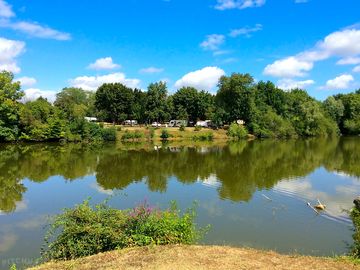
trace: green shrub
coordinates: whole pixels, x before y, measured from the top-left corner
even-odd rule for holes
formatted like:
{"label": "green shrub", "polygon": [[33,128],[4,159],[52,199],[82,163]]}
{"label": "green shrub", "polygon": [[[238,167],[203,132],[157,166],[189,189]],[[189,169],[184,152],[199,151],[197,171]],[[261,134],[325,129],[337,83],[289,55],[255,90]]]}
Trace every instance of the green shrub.
{"label": "green shrub", "polygon": [[182,124],[179,128],[179,131],[185,131],[185,125]]}
{"label": "green shrub", "polygon": [[194,207],[181,214],[175,203],[172,203],[169,209],[163,211],[150,207],[146,202],[131,210],[121,210],[110,208],[105,202],[94,207],[89,206],[89,201],[85,201],[81,204],[76,206],[72,209],[65,209],[62,214],[55,216],[45,238],[46,247],[42,252],[43,259],[48,260],[64,260],[73,259],[122,248],[138,246],[176,244],[193,244],[207,231],[202,229],[197,229],[194,223],[195,213]]}
{"label": "green shrub", "polygon": [[144,133],[141,132],[137,130],[133,132],[126,130],[124,134],[122,135],[121,139],[122,141],[131,140],[138,140],[144,137]]}
{"label": "green shrub", "polygon": [[232,123],[229,127],[227,131],[227,135],[232,138],[237,140],[242,139],[247,137],[248,133],[247,129],[244,126],[236,124],[237,123]]}
{"label": "green shrub", "polygon": [[350,216],[353,222],[354,227],[353,240],[353,244],[351,248],[351,255],[355,258],[359,259],[360,257],[360,212],[357,208],[353,208],[350,213]]}
{"label": "green shrub", "polygon": [[199,141],[211,141],[213,140],[213,136],[214,137],[212,132],[207,132],[207,133],[198,135],[194,135],[192,138],[194,139],[192,140]]}
{"label": "green shrub", "polygon": [[203,128],[201,126],[197,125],[196,125],[194,130],[197,131],[199,131]]}
{"label": "green shrub", "polygon": [[162,140],[166,140],[171,137],[170,133],[167,131],[169,130],[163,129],[161,133],[160,137]]}
{"label": "green shrub", "polygon": [[116,141],[116,129],[113,127],[109,128],[104,128],[100,131],[102,131],[102,139],[105,141]]}
{"label": "green shrub", "polygon": [[150,130],[150,139],[154,139],[155,135],[155,130],[156,129],[152,128]]}
{"label": "green shrub", "polygon": [[116,129],[117,131],[121,131],[122,129],[122,127],[121,126],[117,126]]}

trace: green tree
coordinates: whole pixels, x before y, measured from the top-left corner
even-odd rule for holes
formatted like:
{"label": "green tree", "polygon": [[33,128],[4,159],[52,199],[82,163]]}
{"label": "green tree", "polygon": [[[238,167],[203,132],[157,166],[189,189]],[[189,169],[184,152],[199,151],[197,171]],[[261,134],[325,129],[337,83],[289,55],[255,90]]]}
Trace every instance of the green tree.
{"label": "green tree", "polygon": [[169,105],[167,101],[167,86],[165,82],[159,82],[155,83],[151,83],[148,87],[146,102],[146,109],[145,114],[148,122],[157,121],[159,122],[168,120],[171,116],[169,112]]}
{"label": "green tree", "polygon": [[225,112],[225,117],[228,118],[223,120],[229,123],[234,121],[238,119],[243,119],[246,123],[250,123],[256,109],[255,105],[254,92],[254,80],[249,74],[245,74],[233,73],[230,77],[224,76],[220,78],[219,83],[219,89],[216,96],[216,101],[217,105],[221,107]]}
{"label": "green tree", "polygon": [[5,71],[2,72],[0,72],[0,141],[11,141],[17,139],[19,134],[19,129],[18,125],[19,119],[19,112],[21,105],[18,101],[25,95],[21,90],[20,83],[18,82],[13,82],[14,77],[12,73]]}
{"label": "green tree", "polygon": [[118,83],[107,83],[100,86],[96,92],[95,97],[95,106],[98,111],[103,111],[105,115],[105,119],[114,123],[124,121],[132,115],[132,110],[134,102],[134,94],[132,89],[122,84]]}

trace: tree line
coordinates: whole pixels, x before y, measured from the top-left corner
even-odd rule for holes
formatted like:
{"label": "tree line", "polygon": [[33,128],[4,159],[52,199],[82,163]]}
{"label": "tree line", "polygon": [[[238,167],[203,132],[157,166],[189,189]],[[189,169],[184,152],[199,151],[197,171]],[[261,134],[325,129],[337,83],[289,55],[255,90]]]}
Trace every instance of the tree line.
{"label": "tree line", "polygon": [[65,88],[56,95],[56,99],[53,104],[41,97],[34,101],[20,102],[24,96],[20,83],[14,81],[13,74],[5,71],[0,73],[0,141],[9,141],[24,140],[35,141],[58,140],[115,140],[115,129],[105,129],[100,125],[87,122],[84,116],[94,116],[103,121],[115,123],[120,123],[128,119],[133,119],[142,124],[154,122],[166,122],[172,119],[185,119],[192,123],[198,120],[211,120],[216,127],[232,123],[237,120],[243,120],[248,131],[258,137],[291,137],[300,136],[304,137],[333,135],[340,134],[353,135],[360,134],[360,89],[350,94],[339,94],[329,97],[323,102],[319,101],[308,95],[307,91],[300,89],[294,89],[290,91],[284,91],[269,81],[255,82],[251,75],[234,73],[230,76],[223,76],[219,80],[217,93],[214,95],[208,92],[191,87],[182,87],[170,96],[166,83],[162,82],[151,83],[145,91],[130,88],[120,83],[107,83],[99,87],[96,92],[86,91],[80,88]]}

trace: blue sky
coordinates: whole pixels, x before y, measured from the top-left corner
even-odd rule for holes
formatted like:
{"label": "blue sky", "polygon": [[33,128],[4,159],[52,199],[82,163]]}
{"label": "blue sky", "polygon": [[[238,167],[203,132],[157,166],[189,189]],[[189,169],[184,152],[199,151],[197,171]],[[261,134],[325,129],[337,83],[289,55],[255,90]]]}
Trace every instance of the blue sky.
{"label": "blue sky", "polygon": [[195,0],[80,0],[76,1],[62,0],[43,1],[37,0],[0,0],[0,69],[6,69],[14,72],[16,78],[23,82],[23,87],[29,99],[42,95],[52,99],[55,93],[67,86],[79,86],[94,91],[102,82],[121,82],[133,87],[145,89],[150,82],[166,80],[171,91],[186,85],[198,87],[215,93],[218,76],[234,72],[249,73],[257,80],[270,80],[283,88],[302,87],[315,97],[321,100],[332,94],[350,92],[360,87],[360,0],[354,0]]}

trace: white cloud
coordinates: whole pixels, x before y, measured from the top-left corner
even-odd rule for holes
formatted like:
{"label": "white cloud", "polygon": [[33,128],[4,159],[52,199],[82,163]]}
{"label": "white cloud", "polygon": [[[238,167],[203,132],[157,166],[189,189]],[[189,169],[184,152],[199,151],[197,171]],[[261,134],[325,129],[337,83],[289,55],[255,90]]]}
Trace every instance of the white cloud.
{"label": "white cloud", "polygon": [[15,14],[12,10],[11,6],[6,2],[4,0],[0,0],[0,17],[4,17],[7,18],[15,16]]}
{"label": "white cloud", "polygon": [[308,86],[312,85],[316,82],[312,80],[297,81],[292,79],[282,79],[277,82],[277,86],[281,89],[285,90],[289,90],[298,88],[300,89],[304,89]]}
{"label": "white cloud", "polygon": [[151,74],[156,73],[160,73],[164,71],[164,69],[163,68],[151,67],[147,67],[149,68],[144,68],[140,70],[140,73],[147,73]]}
{"label": "white cloud", "polygon": [[119,73],[112,73],[107,75],[99,76],[82,76],[69,80],[70,85],[74,87],[77,87],[81,88],[85,90],[89,90],[93,91],[95,90],[100,86],[105,83],[121,83],[129,87],[134,88],[139,88],[140,86],[140,80],[138,79],[127,79],[124,73],[117,72]]}
{"label": "white cloud", "polygon": [[354,66],[353,72],[360,72],[360,65],[355,67]]}
{"label": "white cloud", "polygon": [[35,78],[27,77],[26,76],[16,79],[16,81],[19,81],[22,87],[25,86],[31,86],[35,84],[37,83],[35,82],[37,82]]}
{"label": "white cloud", "polygon": [[215,7],[215,9],[219,10],[236,9],[243,9],[250,8],[259,7],[263,6],[266,2],[266,0],[217,0],[217,4]]}
{"label": "white cloud", "polygon": [[321,41],[316,44],[313,49],[299,53],[297,55],[288,57],[284,59],[278,60],[264,68],[264,74],[279,77],[300,77],[306,75],[305,71],[309,71],[313,68],[314,62],[328,59],[332,57],[340,57],[345,58],[338,62],[341,63],[346,63],[345,59],[349,62],[351,58],[353,62],[360,54],[360,30],[353,28],[343,30],[332,33],[327,36]]}
{"label": "white cloud", "polygon": [[321,88],[326,89],[347,89],[352,81],[354,81],[354,79],[352,75],[347,74],[343,74],[333,79],[327,81],[325,86]]}
{"label": "white cloud", "polygon": [[31,36],[40,38],[49,39],[53,39],[62,41],[69,40],[71,39],[71,35],[69,33],[61,32],[59,31],[46,26],[41,25],[36,22],[26,22],[22,21],[18,22],[12,22],[8,20],[1,20],[0,23],[0,27],[4,28],[8,28],[14,30],[22,32]]}
{"label": "white cloud", "polygon": [[16,59],[19,55],[25,51],[25,43],[21,41],[11,40],[3,38],[0,37],[0,71],[2,70],[6,70],[15,73],[19,73],[21,69],[20,68],[17,64]]}
{"label": "white cloud", "polygon": [[94,63],[91,63],[88,67],[89,69],[98,70],[109,70],[117,68],[121,67],[120,66],[120,65],[113,63],[113,59],[110,57],[104,57],[106,58],[101,58],[97,59]]}
{"label": "white cloud", "polygon": [[216,34],[211,34],[213,35],[208,35],[206,38],[200,45],[204,50],[210,50],[214,51],[219,49],[219,48],[225,41],[225,37],[224,35]]}
{"label": "white cloud", "polygon": [[225,50],[217,50],[219,51],[214,51],[213,54],[215,56],[219,56],[229,54],[231,53],[231,51]]}
{"label": "white cloud", "polygon": [[184,87],[188,86],[198,88],[196,89],[210,91],[214,89],[214,88],[218,83],[219,78],[225,74],[224,70],[221,69],[217,67],[203,67],[205,68],[199,70],[188,73],[185,75],[175,83],[175,87],[178,88]]}
{"label": "white cloud", "polygon": [[274,63],[269,65],[265,67],[264,72],[265,75],[271,75],[271,76],[287,78],[294,77],[301,77],[305,76],[307,71],[311,70],[313,68],[313,64],[312,62],[302,61],[295,57],[289,57],[284,59],[275,61]]}
{"label": "white cloud", "polygon": [[338,63],[335,64],[340,65],[353,65],[360,64],[360,57],[345,57],[347,58],[343,58],[336,62]]}
{"label": "white cloud", "polygon": [[31,101],[38,99],[40,97],[46,98],[49,102],[54,102],[56,98],[56,92],[54,91],[46,91],[35,88],[30,88],[25,90],[24,91],[25,95],[23,98],[23,100],[24,102]]}
{"label": "white cloud", "polygon": [[264,28],[263,27],[261,24],[257,24],[253,27],[245,27],[237,29],[231,30],[229,36],[234,37],[240,36],[243,35],[247,37],[248,37],[252,36],[250,34],[255,32],[260,31]]}

